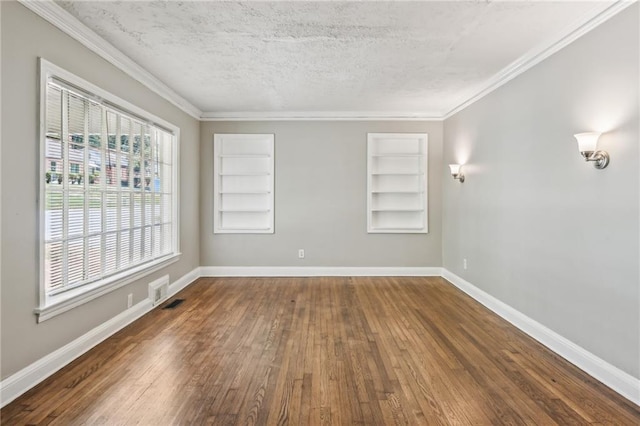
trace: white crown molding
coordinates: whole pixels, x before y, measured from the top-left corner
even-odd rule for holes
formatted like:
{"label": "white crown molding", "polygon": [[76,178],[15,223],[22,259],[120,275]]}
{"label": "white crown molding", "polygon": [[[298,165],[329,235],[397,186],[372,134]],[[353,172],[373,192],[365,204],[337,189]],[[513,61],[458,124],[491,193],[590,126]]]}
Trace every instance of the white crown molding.
{"label": "white crown molding", "polygon": [[478,87],[472,95],[447,112],[382,112],[357,111],[353,112],[344,111],[308,112],[204,112],[201,117],[201,121],[340,121],[442,121],[447,119],[471,105],[570,44],[639,0],[618,0],[610,6],[585,22],[578,22],[567,28],[557,37],[531,50],[503,69]]}
{"label": "white crown molding", "polygon": [[316,267],[312,266],[306,267],[298,267],[284,266],[280,267],[228,266],[208,266],[200,268],[201,277],[302,277],[325,276],[441,276],[442,272],[442,268],[438,267]]}
{"label": "white crown molding", "polygon": [[637,2],[637,0],[618,0],[618,1],[587,21],[575,25],[567,28],[559,38],[555,38],[540,46],[531,50],[503,69],[480,86],[473,95],[450,110],[440,118],[446,120],[455,114],[463,110],[521,74],[525,72],[565,47],[628,7]]}
{"label": "white crown molding", "polygon": [[202,112],[188,101],[172,89],[105,40],[52,0],[19,0],[20,3],[76,40],[151,90],[194,118],[200,119]]}
{"label": "white crown molding", "polygon": [[400,112],[386,111],[382,112],[360,111],[271,111],[203,112],[120,51],[51,0],[18,0],[25,6],[105,59],[154,92],[193,117],[202,121],[443,121],[476,102],[514,78],[523,73],[636,2],[638,0],[620,0],[586,22],[567,28],[562,36],[532,50],[499,72],[476,89],[473,95],[445,113],[439,112]]}
{"label": "white crown molding", "polygon": [[204,112],[200,119],[203,121],[442,121],[442,113],[416,112],[397,112],[385,111],[381,112],[367,111],[271,111],[253,112],[240,111],[236,112]]}
{"label": "white crown molding", "polygon": [[[155,308],[150,299],[147,298],[86,333],[64,346],[40,359],[0,382],[0,407],[3,407],[65,366],[126,326]],[[200,275],[200,268],[195,268],[170,285],[167,298],[171,297],[195,281]]]}
{"label": "white crown molding", "polygon": [[525,333],[568,361],[598,380],[635,404],[640,405],[640,380],[612,365],[510,306],[487,293],[443,267],[442,277],[483,305]]}

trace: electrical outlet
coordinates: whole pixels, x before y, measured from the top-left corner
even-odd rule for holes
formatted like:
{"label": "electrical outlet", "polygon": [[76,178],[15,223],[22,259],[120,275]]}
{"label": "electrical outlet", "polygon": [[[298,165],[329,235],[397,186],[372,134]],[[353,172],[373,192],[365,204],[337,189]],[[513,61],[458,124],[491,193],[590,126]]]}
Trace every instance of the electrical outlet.
{"label": "electrical outlet", "polygon": [[133,294],[129,293],[127,299],[127,308],[131,308],[133,305]]}
{"label": "electrical outlet", "polygon": [[298,258],[303,259],[305,258],[305,250],[303,249],[299,249],[298,252]]}
{"label": "electrical outlet", "polygon": [[463,260],[463,269],[466,270],[467,270],[467,260],[465,257]]}

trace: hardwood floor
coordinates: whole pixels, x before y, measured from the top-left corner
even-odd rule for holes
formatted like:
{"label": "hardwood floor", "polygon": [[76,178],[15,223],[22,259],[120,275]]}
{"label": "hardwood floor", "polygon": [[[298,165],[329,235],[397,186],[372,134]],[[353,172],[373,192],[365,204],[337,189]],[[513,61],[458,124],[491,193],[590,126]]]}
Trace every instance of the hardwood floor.
{"label": "hardwood floor", "polygon": [[524,424],[547,425],[589,424],[640,425],[640,409],[514,328],[440,278],[329,278],[231,278],[201,279],[176,296],[186,300],[174,310],[154,310],[87,353],[0,411],[3,425],[42,424],[76,425],[270,424],[313,425],[459,424]]}

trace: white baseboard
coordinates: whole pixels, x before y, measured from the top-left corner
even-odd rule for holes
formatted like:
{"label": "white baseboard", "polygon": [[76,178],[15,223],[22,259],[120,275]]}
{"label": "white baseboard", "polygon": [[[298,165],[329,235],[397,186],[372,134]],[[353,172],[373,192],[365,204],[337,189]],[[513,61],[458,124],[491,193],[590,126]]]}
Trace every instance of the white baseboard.
{"label": "white baseboard", "polygon": [[[610,364],[480,289],[444,268],[434,267],[199,267],[184,275],[169,286],[169,298],[200,277],[264,276],[269,277],[354,276],[441,276],[482,304],[553,351],[634,403],[640,406],[640,380]],[[61,348],[49,354],[4,380],[0,384],[0,408],[4,406],[107,338],[153,309],[150,299],[146,299],[142,301]]]}
{"label": "white baseboard", "polygon": [[33,363],[4,380],[0,384],[0,390],[1,406],[4,406],[60,369],[104,340],[151,310],[151,303],[149,299],[145,299],[123,312],[64,346]]}
{"label": "white baseboard", "polygon": [[[129,324],[136,320],[153,309],[151,300],[147,298],[86,333],[68,344],[49,354],[0,382],[0,407],[3,407],[65,366]],[[169,286],[169,297],[180,291],[199,277],[199,268],[197,268],[177,280]]]}
{"label": "white baseboard", "polygon": [[640,380],[612,365],[515,309],[480,289],[443,267],[442,277],[486,307],[551,350],[634,403],[640,406]]}
{"label": "white baseboard", "polygon": [[289,266],[277,267],[261,267],[239,266],[235,267],[217,266],[206,266],[200,268],[200,273],[202,277],[301,277],[324,276],[441,276],[442,272],[442,268],[438,267],[303,267],[293,267]]}
{"label": "white baseboard", "polygon": [[180,291],[185,288],[196,280],[201,276],[200,267],[198,267],[184,275],[169,286],[169,297],[171,297]]}

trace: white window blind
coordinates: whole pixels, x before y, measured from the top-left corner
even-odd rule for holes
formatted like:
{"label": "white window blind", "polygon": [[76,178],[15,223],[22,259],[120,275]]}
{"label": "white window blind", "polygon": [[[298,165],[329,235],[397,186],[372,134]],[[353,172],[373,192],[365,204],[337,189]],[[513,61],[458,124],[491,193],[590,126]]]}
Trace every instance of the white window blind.
{"label": "white window blind", "polygon": [[137,272],[140,268],[177,253],[176,172],[176,135],[171,131],[102,99],[65,81],[49,75],[44,89],[44,141],[42,165],[57,164],[42,176],[41,227],[43,233],[41,295],[41,308],[71,292],[76,295],[112,281],[126,277],[128,271]]}

